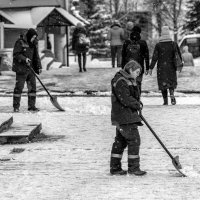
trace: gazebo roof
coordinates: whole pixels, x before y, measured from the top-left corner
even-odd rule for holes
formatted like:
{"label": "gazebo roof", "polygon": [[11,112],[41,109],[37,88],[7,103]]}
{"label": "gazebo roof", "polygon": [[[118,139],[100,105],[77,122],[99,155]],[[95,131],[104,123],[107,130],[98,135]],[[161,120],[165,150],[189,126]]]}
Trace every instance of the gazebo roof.
{"label": "gazebo roof", "polygon": [[[10,9],[0,10],[0,16],[3,16],[6,20],[10,22],[9,24],[13,24],[19,27],[22,26],[22,27],[26,27],[51,26],[74,26],[78,24],[76,23],[83,23],[75,17],[62,8],[52,7],[35,7],[33,8],[28,8],[14,9]],[[7,25],[9,23],[3,22]]]}

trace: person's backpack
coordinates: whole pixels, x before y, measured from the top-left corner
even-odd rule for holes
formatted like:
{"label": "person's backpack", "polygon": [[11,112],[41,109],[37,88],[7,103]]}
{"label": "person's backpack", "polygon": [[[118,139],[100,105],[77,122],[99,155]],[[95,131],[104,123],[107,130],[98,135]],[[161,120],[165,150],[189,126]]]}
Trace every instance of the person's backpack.
{"label": "person's backpack", "polygon": [[83,47],[89,47],[90,45],[90,40],[87,36],[86,38],[86,35],[81,33],[80,35],[79,33],[78,42],[77,40],[78,46]]}
{"label": "person's backpack", "polygon": [[140,51],[140,44],[136,41],[130,41],[130,42],[127,47],[126,50],[126,61],[129,62],[130,60],[134,60],[138,62],[140,61],[140,56],[141,58]]}

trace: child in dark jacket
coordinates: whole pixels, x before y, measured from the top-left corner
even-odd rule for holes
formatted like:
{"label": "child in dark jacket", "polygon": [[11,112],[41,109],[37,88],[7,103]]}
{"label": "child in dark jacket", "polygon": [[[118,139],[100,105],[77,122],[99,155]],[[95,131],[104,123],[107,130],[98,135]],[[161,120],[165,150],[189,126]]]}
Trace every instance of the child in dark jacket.
{"label": "child in dark jacket", "polygon": [[112,124],[116,126],[116,134],[115,141],[113,144],[111,152],[110,169],[110,173],[113,175],[125,175],[127,172],[122,169],[121,164],[122,155],[125,149],[128,145],[128,173],[133,174],[139,176],[146,174],[145,171],[140,170],[140,159],[139,155],[140,141],[140,136],[137,127],[142,125],[140,116],[139,116],[138,112],[140,109],[140,93],[139,89],[137,85],[136,79],[140,74],[142,69],[139,63],[133,60],[131,60],[125,65],[123,69],[116,73],[114,77],[111,82],[112,90],[112,95],[111,100],[112,104],[111,117]]}

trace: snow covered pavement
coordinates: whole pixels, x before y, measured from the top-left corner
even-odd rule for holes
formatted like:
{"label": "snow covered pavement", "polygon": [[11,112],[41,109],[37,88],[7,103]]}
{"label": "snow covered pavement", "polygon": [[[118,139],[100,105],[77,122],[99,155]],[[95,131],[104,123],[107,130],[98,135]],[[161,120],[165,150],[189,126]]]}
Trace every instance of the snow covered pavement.
{"label": "snow covered pavement", "polygon": [[[199,126],[200,116],[199,112],[200,106],[200,97],[198,96],[183,96],[177,97],[177,106],[161,106],[162,102],[161,97],[143,97],[142,101],[144,104],[143,115],[163,142],[167,147],[173,156],[179,155],[181,163],[188,177],[184,178],[180,177],[172,165],[171,160],[145,125],[140,128],[141,141],[142,141],[140,154],[141,158],[141,168],[147,171],[147,175],[143,177],[127,176],[109,176],[109,163],[111,146],[115,135],[115,129],[110,122],[110,97],[62,97],[58,98],[58,102],[66,109],[66,112],[58,112],[51,104],[48,97],[41,97],[37,99],[37,104],[42,110],[37,113],[31,113],[27,112],[27,97],[22,97],[21,109],[21,113],[12,113],[12,97],[0,97],[0,109],[2,117],[8,116],[13,116],[15,122],[21,123],[26,122],[42,122],[42,132],[51,137],[47,140],[42,142],[16,145],[4,145],[0,147],[0,158],[5,157],[10,157],[11,161],[0,161],[0,178],[1,182],[0,187],[2,200],[91,200],[118,200],[123,199],[127,200],[140,199],[147,200],[158,199],[195,200],[199,199],[200,193],[200,166],[200,124]],[[23,148],[26,150],[21,153],[15,154],[9,154],[13,148]],[[125,150],[123,160],[123,168],[127,170],[127,153]]]}

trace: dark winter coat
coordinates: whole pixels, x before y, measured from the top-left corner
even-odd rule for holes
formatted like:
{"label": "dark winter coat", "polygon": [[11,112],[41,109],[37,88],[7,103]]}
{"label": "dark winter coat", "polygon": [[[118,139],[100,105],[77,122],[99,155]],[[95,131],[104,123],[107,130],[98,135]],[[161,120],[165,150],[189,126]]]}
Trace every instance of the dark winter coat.
{"label": "dark winter coat", "polygon": [[[145,40],[138,40],[137,42],[140,46],[140,53],[139,60],[135,60],[141,65],[142,69],[141,75],[142,74],[144,73],[144,61],[146,65],[146,70],[149,70],[149,50],[147,44]],[[129,62],[131,58],[127,58],[126,53],[127,55],[127,48],[128,46],[131,42],[131,40],[126,40],[123,45],[122,52],[122,67],[123,69],[125,65]]]}
{"label": "dark winter coat", "polygon": [[170,41],[164,41],[156,44],[153,55],[150,67],[152,70],[157,62],[157,77],[159,90],[165,90],[171,88],[175,89],[177,86],[177,78],[176,69],[174,65],[173,58],[174,60],[175,48],[174,48],[176,45],[176,48],[181,59],[181,53],[179,48],[176,42]]}
{"label": "dark winter coat", "polygon": [[140,93],[138,87],[133,81],[128,73],[123,70],[118,71],[114,77],[111,82],[112,89],[111,104],[112,102],[111,118],[112,124],[118,126],[118,125],[127,124],[133,124],[142,125],[141,120],[139,116],[137,111],[138,111],[140,107],[140,102],[139,104],[140,98]]}
{"label": "dark winter coat", "polygon": [[89,50],[89,46],[80,46],[78,45],[78,41],[80,34],[83,34],[87,36],[88,38],[88,34],[85,28],[83,27],[76,27],[74,30],[72,37],[72,50],[74,50],[77,52],[75,53],[80,53],[87,52]]}
{"label": "dark winter coat", "polygon": [[28,58],[31,60],[31,64],[30,65],[34,70],[37,74],[39,74],[39,70],[42,69],[41,61],[38,52],[37,47],[34,45],[29,45],[26,39],[26,37],[22,37],[24,38],[19,38],[16,42],[14,46],[13,53],[13,63],[12,70],[17,73],[20,74],[25,74],[29,72],[30,70],[27,65],[26,62],[26,58]]}

